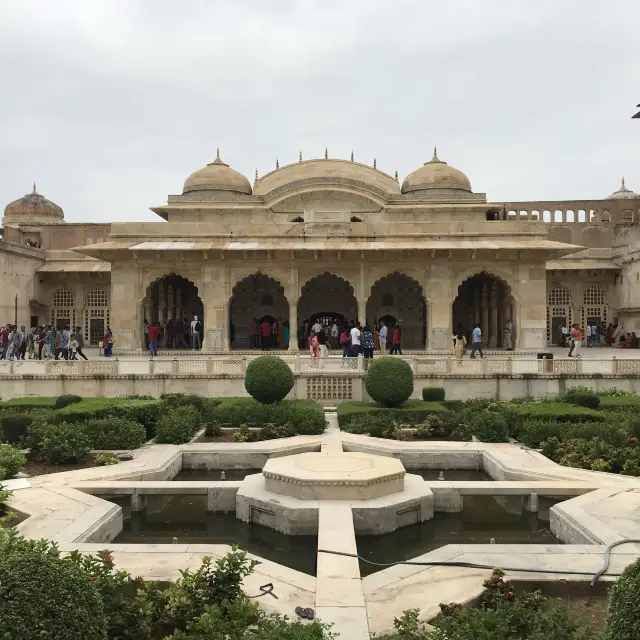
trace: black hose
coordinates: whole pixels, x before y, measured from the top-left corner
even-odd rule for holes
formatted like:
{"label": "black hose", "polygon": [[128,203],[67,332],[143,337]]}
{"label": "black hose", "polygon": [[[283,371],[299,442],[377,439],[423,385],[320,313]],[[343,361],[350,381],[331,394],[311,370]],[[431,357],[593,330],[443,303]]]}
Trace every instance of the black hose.
{"label": "black hose", "polygon": [[[369,560],[357,554],[322,549],[318,549],[318,553],[324,553],[348,557],[353,557],[368,564],[380,567],[390,567],[398,565],[423,566],[427,567],[444,566],[466,568],[486,569],[491,570],[497,567],[493,565],[489,565],[466,562],[454,561],[435,561],[431,562],[411,561],[400,561],[388,563],[380,563]],[[593,575],[590,585],[592,588],[601,576],[606,573],[609,566],[611,549],[621,544],[630,543],[640,543],[640,540],[633,539],[616,541],[608,546],[604,554],[604,565],[594,576],[593,572],[569,570],[559,570],[532,568],[501,567],[504,571],[534,573],[540,573],[562,575],[579,575],[584,576]],[[607,576],[616,577],[622,575],[618,573],[608,573]]]}

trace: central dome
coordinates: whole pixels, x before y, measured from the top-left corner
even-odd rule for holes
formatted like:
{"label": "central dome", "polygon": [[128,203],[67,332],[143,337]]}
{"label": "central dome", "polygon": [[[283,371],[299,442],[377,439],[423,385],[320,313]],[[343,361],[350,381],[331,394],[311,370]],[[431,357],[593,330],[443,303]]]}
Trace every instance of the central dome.
{"label": "central dome", "polygon": [[608,199],[640,199],[640,195],[627,188],[625,184],[625,180],[623,176],[620,187],[617,191],[610,195]]}
{"label": "central dome", "polygon": [[432,159],[406,177],[401,188],[402,193],[406,193],[430,190],[451,190],[472,192],[470,182],[468,178],[464,173],[442,161],[438,158],[436,148],[434,148],[434,154]]}
{"label": "central dome", "polygon": [[184,183],[183,194],[196,191],[213,191],[211,190],[236,192],[251,195],[252,189],[248,179],[240,173],[232,169],[225,163],[221,160],[218,148],[216,159],[211,163],[190,175]]}
{"label": "central dome", "polygon": [[372,167],[354,161],[326,158],[301,161],[281,167],[265,175],[257,180],[254,186],[254,195],[266,195],[278,189],[284,189],[316,184],[331,186],[340,185],[359,187],[368,190],[374,189],[380,191],[382,195],[399,193],[397,182],[393,177]]}
{"label": "central dome", "polygon": [[64,221],[64,214],[62,209],[57,205],[38,193],[37,194],[35,182],[32,192],[15,201],[7,205],[4,211],[3,223],[58,223]]}

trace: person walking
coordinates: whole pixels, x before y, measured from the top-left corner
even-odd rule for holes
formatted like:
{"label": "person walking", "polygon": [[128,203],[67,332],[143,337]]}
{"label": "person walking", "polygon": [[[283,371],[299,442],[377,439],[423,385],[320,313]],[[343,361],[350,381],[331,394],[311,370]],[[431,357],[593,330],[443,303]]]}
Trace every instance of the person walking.
{"label": "person walking", "polygon": [[45,336],[45,358],[56,358],[57,354],[57,334],[52,324],[47,329]]}
{"label": "person walking", "polygon": [[159,335],[159,328],[157,322],[152,322],[149,326],[148,331],[149,347],[150,357],[154,357],[157,356],[158,341]]}
{"label": "person walking", "polygon": [[112,357],[112,350],[114,342],[113,334],[109,326],[107,326],[107,330],[104,337],[103,342],[103,352],[105,357]]}
{"label": "person walking", "polygon": [[512,324],[511,320],[507,320],[504,330],[503,341],[503,347],[505,351],[513,351],[512,332]]}
{"label": "person walking", "polygon": [[77,354],[78,343],[75,332],[70,336],[69,348],[70,360],[77,360],[76,354]]}
{"label": "person walking", "polygon": [[284,340],[283,348],[285,349],[289,349],[291,337],[289,323],[288,321],[284,321],[283,324],[283,342]]}
{"label": "person walking", "polygon": [[401,344],[401,331],[400,322],[398,321],[394,326],[392,330],[392,344],[390,354],[393,355],[402,355]]}
{"label": "person walking", "polygon": [[374,353],[374,345],[373,332],[371,328],[366,323],[362,330],[362,341],[363,351],[364,357],[367,362],[365,362],[365,366],[368,366],[368,361],[373,359]]}
{"label": "person walking", "polygon": [[26,350],[27,352],[28,340],[29,332],[27,332],[25,326],[22,324],[20,334],[21,332],[21,341],[19,349],[19,357],[15,358],[18,359],[25,360]]}
{"label": "person walking", "polygon": [[380,325],[379,336],[380,352],[382,356],[386,355],[386,349],[388,332],[388,328],[385,323],[381,320]]}
{"label": "person walking", "polygon": [[454,354],[456,359],[461,360],[463,359],[464,352],[464,348],[466,344],[466,339],[463,333],[459,331],[459,333],[453,335],[454,347]]}
{"label": "person walking", "polygon": [[14,359],[18,360],[21,358],[21,354],[23,341],[23,332],[18,330],[18,326],[14,326],[11,338],[11,345],[12,349],[10,359]]}
{"label": "person walking", "polygon": [[1,328],[0,334],[0,360],[5,359],[7,355],[9,344],[9,340],[10,326],[6,325]]}
{"label": "person walking", "polygon": [[197,315],[195,315],[191,323],[191,345],[193,350],[200,350],[202,345],[201,342],[201,332],[202,326],[199,320]]}
{"label": "person walking", "polygon": [[38,351],[38,359],[41,360],[43,359],[43,353],[46,343],[46,328],[43,324],[39,329],[37,337]]}
{"label": "person walking", "polygon": [[566,325],[567,324],[563,324],[561,328],[561,332],[559,338],[559,346],[564,348],[567,344],[567,340],[569,335],[569,330]]}
{"label": "person walking", "polygon": [[574,324],[571,333],[571,347],[569,352],[568,357],[574,357],[581,358],[580,352],[582,341],[582,332],[578,324]]}
{"label": "person walking", "polygon": [[474,359],[476,352],[480,352],[480,357],[483,358],[482,343],[482,333],[481,329],[480,324],[476,324],[472,332],[472,349],[470,359]]}
{"label": "person walking", "polygon": [[351,349],[353,353],[354,357],[359,356],[362,352],[361,327],[358,323],[358,325],[352,327],[350,331],[350,337]]}
{"label": "person walking", "polygon": [[59,336],[58,350],[62,355],[65,360],[68,360],[69,356],[69,349],[70,333],[69,328],[70,327],[66,326],[60,331]]}
{"label": "person walking", "polygon": [[265,318],[260,325],[260,329],[261,347],[263,351],[268,351],[270,336],[270,332],[271,330],[269,321]]}
{"label": "person walking", "polygon": [[81,327],[76,327],[75,332],[75,337],[77,344],[76,349],[77,355],[81,356],[84,360],[88,360],[87,356],[83,353],[84,343],[84,337],[82,332]]}
{"label": "person walking", "polygon": [[35,359],[35,345],[37,341],[36,328],[32,327],[30,332],[27,333],[27,359]]}

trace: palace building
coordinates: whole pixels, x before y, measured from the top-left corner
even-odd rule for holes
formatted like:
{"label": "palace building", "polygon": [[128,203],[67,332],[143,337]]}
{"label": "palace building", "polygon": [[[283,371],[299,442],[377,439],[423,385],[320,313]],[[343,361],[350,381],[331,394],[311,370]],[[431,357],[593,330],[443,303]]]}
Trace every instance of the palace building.
{"label": "palace building", "polygon": [[640,331],[640,196],[624,186],[601,200],[496,202],[473,190],[468,176],[440,159],[434,150],[434,156],[400,182],[398,178],[353,160],[328,158],[299,160],[250,181],[218,157],[186,178],[181,195],[168,195],[168,203],[150,208],[160,217],[153,223],[65,223],[63,209],[34,191],[5,206],[0,247],[3,276],[0,323],[81,325],[88,343],[97,344],[109,325],[114,333],[116,352],[137,351],[143,348],[143,319],[162,323],[197,315],[203,323],[204,351],[248,350],[250,320],[266,318],[290,323],[291,350],[297,350],[296,332],[306,322],[401,321],[404,350],[450,351],[452,333],[461,325],[467,333],[475,322],[481,322],[486,345],[500,349],[505,325],[511,321],[516,350],[537,350],[552,342],[563,323],[617,322],[627,331]]}

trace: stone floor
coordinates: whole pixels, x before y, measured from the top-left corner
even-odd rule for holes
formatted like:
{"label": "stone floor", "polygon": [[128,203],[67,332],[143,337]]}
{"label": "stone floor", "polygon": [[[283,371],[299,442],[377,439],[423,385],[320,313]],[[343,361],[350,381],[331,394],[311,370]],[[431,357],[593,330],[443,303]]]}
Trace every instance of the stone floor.
{"label": "stone floor", "polygon": [[[531,450],[512,444],[389,441],[339,432],[335,414],[328,414],[328,427],[323,436],[299,436],[290,439],[253,443],[197,443],[186,445],[149,445],[136,452],[134,460],[109,467],[85,469],[7,482],[14,491],[9,506],[30,516],[17,527],[25,537],[54,539],[63,551],[77,549],[91,553],[107,547],[113,550],[117,566],[148,579],[177,579],[180,569],[195,568],[206,554],[217,558],[231,550],[228,545],[181,544],[163,545],[109,543],[122,530],[122,509],[90,492],[120,487],[125,492],[134,490],[172,493],[180,483],[167,482],[184,467],[213,465],[223,462],[261,468],[268,458],[312,451],[338,455],[345,450],[397,458],[408,470],[419,465],[435,468],[482,468],[496,480],[494,491],[533,496],[561,494],[576,495],[551,509],[551,529],[566,545],[450,544],[419,557],[421,562],[458,561],[508,568],[509,577],[559,580],[570,576],[549,574],[544,571],[584,571],[585,582],[601,568],[607,543],[640,538],[640,479],[562,467]],[[437,614],[439,602],[468,602],[478,596],[490,569],[397,565],[362,578],[357,559],[318,552],[316,578],[263,559],[254,574],[244,581],[248,594],[258,594],[260,586],[271,582],[279,599],[263,596],[259,602],[267,609],[294,616],[295,606],[315,606],[318,617],[334,624],[342,639],[368,640],[370,631],[380,634],[391,630],[393,618],[409,608],[420,608],[425,621]],[[356,554],[357,550],[351,501],[332,499],[318,502],[318,548]],[[445,482],[436,487],[436,499],[454,504],[459,495],[483,489],[475,482]],[[640,545],[628,543],[613,549],[610,572],[617,573],[640,556]],[[539,568],[540,573],[521,573],[518,568]],[[222,483],[210,482],[212,493]]]}

